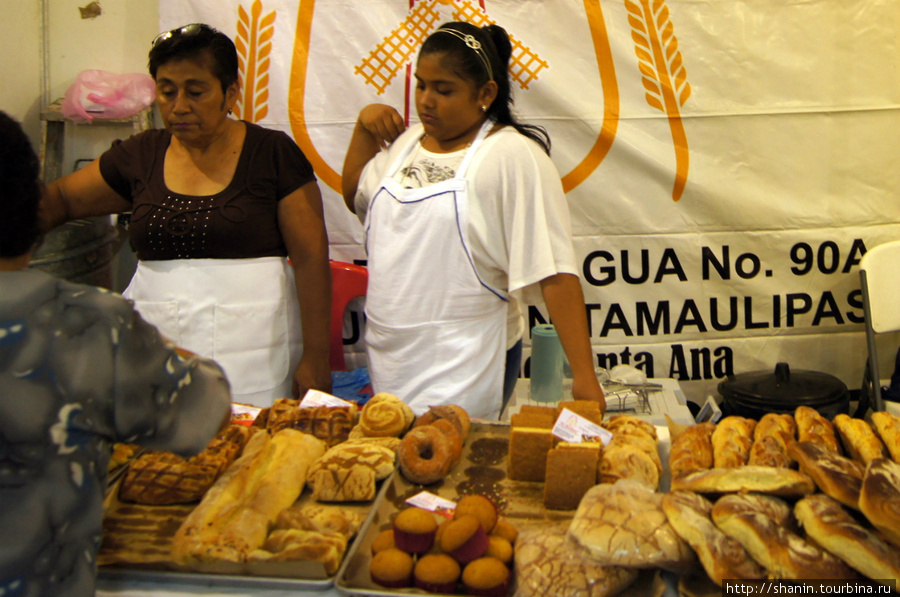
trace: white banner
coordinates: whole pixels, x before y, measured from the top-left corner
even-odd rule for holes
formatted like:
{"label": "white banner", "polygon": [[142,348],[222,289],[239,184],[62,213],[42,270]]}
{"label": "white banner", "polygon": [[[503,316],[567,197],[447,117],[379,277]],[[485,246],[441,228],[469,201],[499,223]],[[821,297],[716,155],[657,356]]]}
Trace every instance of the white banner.
{"label": "white banner", "polygon": [[[506,28],[515,44],[511,67],[517,111],[524,120],[546,127],[553,140],[552,154],[568,194],[595,350],[600,365],[633,364],[655,377],[676,377],[689,397],[701,403],[722,376],[789,362],[793,369],[814,369],[835,374],[852,388],[859,387],[866,356],[857,263],[867,248],[900,237],[900,174],[893,164],[900,154],[900,5],[894,0],[810,0],[799,4],[775,0],[462,0],[159,0],[161,31],[202,20],[233,36],[241,54],[244,91],[239,116],[290,132],[315,166],[324,195],[333,259],[364,260],[359,223],[345,208],[338,191],[342,160],[359,108],[373,102],[391,103],[414,122],[411,70],[420,41],[445,20],[496,22]],[[893,345],[885,344],[882,371],[891,372]],[[530,324],[547,317],[541,305],[529,308]]]}

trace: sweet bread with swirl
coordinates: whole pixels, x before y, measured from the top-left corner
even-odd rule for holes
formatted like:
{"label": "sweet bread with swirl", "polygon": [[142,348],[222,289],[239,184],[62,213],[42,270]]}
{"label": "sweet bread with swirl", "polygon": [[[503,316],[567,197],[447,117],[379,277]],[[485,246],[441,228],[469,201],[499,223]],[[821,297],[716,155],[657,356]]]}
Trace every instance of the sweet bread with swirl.
{"label": "sweet bread with swirl", "polygon": [[365,405],[360,413],[359,430],[361,436],[370,437],[399,437],[414,423],[415,415],[410,407],[396,396],[386,393],[377,393]]}

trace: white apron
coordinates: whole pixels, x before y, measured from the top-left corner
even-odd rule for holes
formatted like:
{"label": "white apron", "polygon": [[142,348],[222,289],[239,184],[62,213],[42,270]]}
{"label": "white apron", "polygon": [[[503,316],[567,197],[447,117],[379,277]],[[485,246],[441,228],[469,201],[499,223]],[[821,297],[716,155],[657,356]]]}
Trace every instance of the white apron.
{"label": "white apron", "polygon": [[505,359],[508,295],[485,285],[479,278],[469,252],[466,169],[493,123],[488,119],[469,149],[453,179],[418,189],[404,189],[393,177],[420,140],[415,139],[388,169],[387,175],[370,203],[365,223],[369,278],[365,309],[367,318],[365,339],[373,388],[376,392],[388,392],[402,398],[420,415],[431,405],[459,404],[473,417],[497,419],[501,406]]}
{"label": "white apron", "polygon": [[290,397],[293,372],[302,351],[300,316],[293,271],[285,257],[268,257],[249,259],[189,259],[140,262],[130,284],[122,295],[134,301],[136,308],[144,319],[158,328],[162,334],[180,346],[199,355],[216,360],[225,371],[230,383],[234,402],[266,407],[279,397]]}

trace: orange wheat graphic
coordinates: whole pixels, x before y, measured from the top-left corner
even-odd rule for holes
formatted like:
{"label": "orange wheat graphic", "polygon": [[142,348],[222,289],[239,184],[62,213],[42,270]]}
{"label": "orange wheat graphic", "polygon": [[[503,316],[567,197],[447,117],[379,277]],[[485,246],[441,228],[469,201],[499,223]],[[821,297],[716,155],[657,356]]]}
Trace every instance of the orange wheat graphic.
{"label": "orange wheat graphic", "polygon": [[238,6],[237,34],[234,41],[237,49],[243,92],[241,99],[237,104],[235,109],[237,117],[250,122],[259,122],[268,114],[268,91],[270,59],[276,14],[274,10],[262,17],[262,1],[254,0],[249,15],[242,5]]}
{"label": "orange wheat graphic", "polygon": [[689,154],[686,134],[680,113],[680,109],[690,97],[691,89],[686,79],[686,73],[665,0],[626,0],[625,4],[634,42],[646,98],[648,104],[666,114],[672,134],[675,151],[676,172],[672,196],[674,201],[680,200],[686,184],[689,165]]}
{"label": "orange wheat graphic", "polygon": [[[397,75],[404,71],[406,64],[412,60],[418,48],[441,21],[441,16],[436,7],[437,3],[448,5],[453,7],[453,20],[466,21],[481,27],[495,22],[480,7],[470,1],[444,0],[437,0],[430,2],[418,2],[406,17],[353,71],[362,77],[381,95]],[[539,72],[549,65],[520,41],[510,34],[510,40],[513,48],[510,60],[510,74],[522,89],[527,89],[531,81],[537,79]]]}

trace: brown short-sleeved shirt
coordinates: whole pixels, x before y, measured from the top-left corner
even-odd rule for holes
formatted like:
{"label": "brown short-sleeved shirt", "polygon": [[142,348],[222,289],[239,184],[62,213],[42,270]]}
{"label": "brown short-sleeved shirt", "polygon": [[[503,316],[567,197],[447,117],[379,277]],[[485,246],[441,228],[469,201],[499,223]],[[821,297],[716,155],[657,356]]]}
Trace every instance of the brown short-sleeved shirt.
{"label": "brown short-sleeved shirt", "polygon": [[226,189],[212,196],[191,196],[173,193],[165,186],[164,173],[165,155],[172,135],[164,129],[151,130],[114,143],[100,158],[100,170],[105,181],[117,192],[133,203],[130,227],[131,242],[140,260],[161,260],[203,258],[219,258],[224,259],[287,256],[287,251],[278,227],[277,202],[315,178],[312,166],[294,141],[283,132],[268,129],[246,122],[246,138],[233,179]]}

